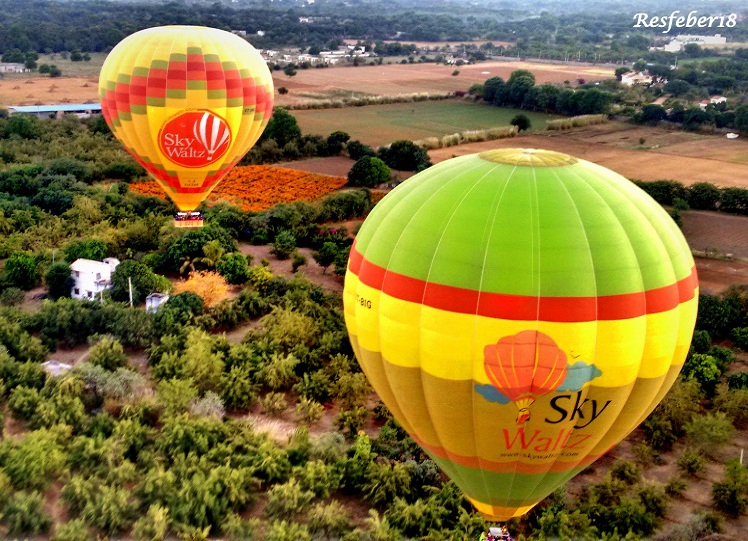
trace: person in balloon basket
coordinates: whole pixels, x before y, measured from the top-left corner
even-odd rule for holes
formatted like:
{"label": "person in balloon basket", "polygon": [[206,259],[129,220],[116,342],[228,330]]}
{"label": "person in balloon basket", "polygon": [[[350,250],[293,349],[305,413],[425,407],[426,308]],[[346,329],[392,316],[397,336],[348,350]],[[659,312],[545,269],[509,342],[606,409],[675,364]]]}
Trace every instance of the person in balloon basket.
{"label": "person in balloon basket", "polygon": [[488,532],[484,532],[481,534],[480,541],[514,541],[506,528],[507,527],[491,527]]}

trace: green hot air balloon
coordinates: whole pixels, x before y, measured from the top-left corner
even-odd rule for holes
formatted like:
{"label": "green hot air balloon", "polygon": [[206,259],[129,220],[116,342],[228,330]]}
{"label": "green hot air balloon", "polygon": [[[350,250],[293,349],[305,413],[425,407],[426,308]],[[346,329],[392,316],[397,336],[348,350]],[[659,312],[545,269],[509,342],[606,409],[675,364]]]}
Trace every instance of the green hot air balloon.
{"label": "green hot air balloon", "polygon": [[401,425],[462,489],[478,510],[491,520],[505,520],[522,514],[625,438],[654,408],[677,378],[689,347],[696,318],[698,286],[693,259],[683,235],[661,206],[628,180],[607,169],[564,154],[541,150],[501,149],[450,159],[413,176],[385,197],[364,221],[351,252],[344,290],[345,319],[356,356],[373,387]]}

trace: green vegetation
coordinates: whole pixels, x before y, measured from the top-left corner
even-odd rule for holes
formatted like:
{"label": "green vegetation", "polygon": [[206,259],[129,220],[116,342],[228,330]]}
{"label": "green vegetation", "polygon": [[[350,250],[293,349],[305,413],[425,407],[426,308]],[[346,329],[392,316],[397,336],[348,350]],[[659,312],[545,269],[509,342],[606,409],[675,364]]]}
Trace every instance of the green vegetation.
{"label": "green vegetation", "polygon": [[[352,138],[374,146],[387,144],[396,139],[405,138],[416,140],[442,136],[458,132],[511,126],[511,119],[519,113],[525,114],[533,125],[528,131],[544,129],[547,121],[558,116],[509,108],[490,108],[484,105],[462,100],[440,100],[346,108],[346,129]],[[334,109],[309,111],[299,110],[292,111],[304,133],[327,133],[339,126],[340,112]]]}
{"label": "green vegetation", "polygon": [[[173,206],[131,193],[119,174],[133,163],[95,122],[0,119],[3,155],[0,171],[0,251],[5,261],[0,286],[4,306],[0,310],[0,426],[12,420],[14,434],[0,442],[0,532],[7,537],[42,536],[64,539],[128,536],[138,539],[190,538],[283,539],[476,539],[487,524],[379,404],[355,361],[345,330],[340,297],[322,290],[302,276],[283,279],[261,262],[254,265],[238,251],[238,241],[273,245],[276,257],[290,257],[295,268],[316,264],[326,272],[343,273],[351,243],[346,229],[332,224],[366,215],[373,205],[369,189],[344,190],[316,203],[282,204],[255,214],[225,204],[205,209],[207,227],[186,232],[169,226]],[[675,499],[710,460],[724,461],[734,430],[744,430],[748,419],[748,376],[734,372],[734,346],[745,349],[748,324],[748,291],[738,286],[720,295],[701,294],[694,345],[672,390],[638,431],[637,463],[618,459],[607,473],[591,477],[574,498],[556,492],[509,529],[530,539],[633,539],[650,537],[665,524],[663,519]],[[748,496],[745,467],[730,462],[711,489],[713,514],[695,515],[687,524],[671,529],[672,539],[695,538],[720,530],[720,521],[743,517]],[[135,299],[190,270],[216,270],[236,286],[235,295],[212,306],[194,292],[175,294],[154,314],[129,305],[129,277]],[[70,259],[106,256],[122,259],[111,295],[103,304],[66,298]],[[740,211],[745,191],[717,189],[705,184],[687,188],[666,181],[643,186],[665,205],[686,201],[693,207]],[[262,143],[282,156],[304,140],[337,153],[353,150],[371,156],[369,149],[339,131],[326,138],[306,139],[300,133],[280,146],[275,138]],[[49,377],[39,366],[56,348],[92,344],[87,360],[60,377]],[[421,147],[400,139],[378,154],[390,166],[417,169],[428,167]],[[34,313],[11,306],[19,291],[43,283],[51,295]],[[246,416],[297,418],[297,430],[273,437]],[[647,468],[658,460],[677,460],[679,475],[661,484],[651,479]],[[311,247],[314,261],[305,261],[295,251],[297,247]],[[476,111],[503,113],[505,109],[469,104]],[[225,332],[246,329],[241,337],[229,340]],[[134,365],[132,358],[147,358],[147,366]],[[674,448],[677,458],[659,453]]]}

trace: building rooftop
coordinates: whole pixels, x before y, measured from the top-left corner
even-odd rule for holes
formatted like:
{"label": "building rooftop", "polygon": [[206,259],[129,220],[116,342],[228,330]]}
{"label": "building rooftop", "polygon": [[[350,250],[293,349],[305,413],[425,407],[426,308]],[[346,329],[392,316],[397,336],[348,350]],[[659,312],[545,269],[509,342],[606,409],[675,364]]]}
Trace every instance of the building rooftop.
{"label": "building rooftop", "polygon": [[7,109],[12,113],[42,114],[45,113],[70,112],[87,111],[101,111],[101,104],[97,103],[89,103],[85,104],[63,104],[43,105],[21,106],[7,106]]}

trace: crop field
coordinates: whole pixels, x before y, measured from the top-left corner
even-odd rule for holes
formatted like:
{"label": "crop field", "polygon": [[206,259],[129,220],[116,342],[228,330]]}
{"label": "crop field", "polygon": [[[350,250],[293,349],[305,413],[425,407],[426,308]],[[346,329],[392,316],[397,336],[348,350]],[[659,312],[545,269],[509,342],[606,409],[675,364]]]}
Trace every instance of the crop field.
{"label": "crop field", "polygon": [[[386,96],[419,93],[445,93],[468,90],[472,84],[481,84],[490,77],[499,76],[506,80],[516,69],[529,69],[535,76],[537,84],[550,82],[559,83],[581,79],[590,82],[614,77],[614,67],[610,66],[571,64],[552,64],[512,61],[508,59],[504,61],[494,61],[456,67],[433,63],[384,65],[298,70],[295,76],[289,77],[280,72],[273,72],[275,87],[287,87],[289,94],[275,97],[277,105],[290,105],[312,102],[339,96],[343,93],[363,93],[370,95]],[[456,69],[459,73],[453,76]]]}
{"label": "crop field", "polygon": [[[513,70],[528,69],[534,73],[537,83],[574,81],[580,78],[590,81],[613,78],[614,68],[609,66],[562,64],[557,65],[506,60],[456,67],[430,63],[418,64],[386,64],[374,66],[345,66],[320,69],[300,69],[295,76],[289,77],[278,71],[273,72],[275,88],[285,87],[290,91],[285,95],[276,95],[276,104],[286,106],[357,95],[388,96],[419,93],[448,93],[468,90],[472,84],[481,83],[494,75],[507,79]],[[98,73],[106,55],[96,54],[87,62],[72,62],[57,55],[53,57],[41,56],[39,63],[56,64],[64,75],[53,79],[35,74],[6,74],[0,80],[0,106],[98,102]]]}
{"label": "crop field", "polygon": [[[212,203],[224,202],[235,205],[246,211],[255,211],[266,210],[281,202],[290,203],[297,201],[312,201],[343,187],[347,182],[347,178],[279,167],[256,165],[257,166],[235,166],[208,196],[208,201]],[[140,194],[154,196],[162,199],[166,198],[163,190],[154,180],[129,185],[131,190]]]}
{"label": "crop field", "polygon": [[434,101],[353,107],[341,109],[309,110],[292,110],[303,133],[326,136],[337,130],[345,131],[353,138],[375,147],[388,144],[397,139],[406,139],[417,140],[429,137],[438,137],[468,130],[477,130],[510,125],[510,121],[517,113],[524,113],[530,119],[532,126],[529,131],[545,128],[546,120],[559,117],[552,115],[524,111],[517,109],[501,108],[459,100],[450,99]]}
{"label": "crop field", "polygon": [[434,163],[456,156],[497,148],[512,147],[539,148],[563,152],[598,164],[613,170],[630,179],[651,181],[656,180],[675,180],[687,185],[697,182],[709,182],[722,187],[748,187],[748,177],[746,173],[748,162],[748,140],[742,138],[730,140],[718,135],[694,134],[662,128],[641,127],[615,122],[575,129],[568,132],[541,132],[511,139],[469,144],[429,151],[429,155]]}

